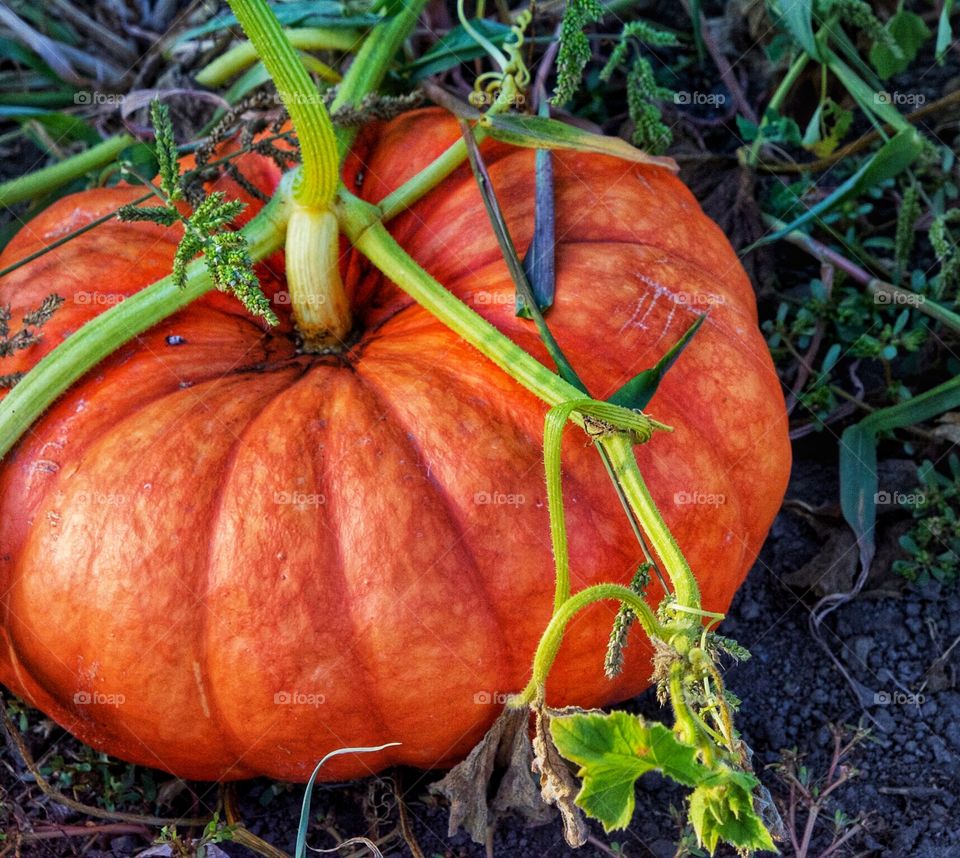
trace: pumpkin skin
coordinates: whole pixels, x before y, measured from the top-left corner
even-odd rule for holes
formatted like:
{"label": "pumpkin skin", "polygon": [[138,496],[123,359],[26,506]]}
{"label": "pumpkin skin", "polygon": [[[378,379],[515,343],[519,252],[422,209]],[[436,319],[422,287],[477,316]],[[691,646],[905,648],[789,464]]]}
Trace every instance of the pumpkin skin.
{"label": "pumpkin skin", "polygon": [[[339,356],[298,355],[284,296],[282,253],[258,267],[263,285],[283,321],[269,332],[228,296],[213,292],[121,348],[63,396],[0,464],[0,575],[3,597],[0,681],[97,749],[190,779],[234,779],[262,775],[301,782],[330,749],[395,741],[403,745],[372,755],[338,757],[320,773],[326,780],[354,778],[398,762],[424,768],[449,766],[465,756],[500,712],[503,695],[521,689],[553,603],[553,574],[542,460],[543,404],[415,304],[344,242],[342,270],[359,332],[351,350]],[[593,395],[603,399],[662,355],[709,305],[709,318],[662,383],[647,411],[675,429],[637,448],[637,459],[660,509],[699,578],[706,610],[725,611],[758,551],[784,494],[791,460],[783,398],[758,322],[752,287],[726,240],[678,179],[662,168],[559,151],[555,156],[558,295],[547,322]],[[0,282],[0,305],[12,304],[13,326],[51,292],[67,298],[33,347],[0,361],[0,373],[23,371],[104,307],[169,273],[179,231],[148,224],[110,221],[18,270]],[[532,324],[514,317],[513,288],[469,168],[463,166],[389,228],[427,271],[525,349],[550,364]],[[570,430],[563,447],[573,589],[604,581],[628,582],[642,557],[609,480],[582,433]],[[629,698],[649,683],[651,648],[635,630],[621,677],[608,682],[601,664],[616,604],[594,605],[573,621],[548,684],[549,702],[592,707]],[[460,134],[456,122],[429,108],[365,131],[345,166],[345,184],[366,199],[377,201],[435,158]],[[6,265],[141,194],[138,188],[87,191],[61,200],[28,224],[0,257]],[[484,154],[516,245],[527,248],[533,225],[533,152],[486,142]],[[269,161],[244,155],[240,169],[260,187],[272,191],[280,175]],[[242,197],[231,180],[218,186]]]}

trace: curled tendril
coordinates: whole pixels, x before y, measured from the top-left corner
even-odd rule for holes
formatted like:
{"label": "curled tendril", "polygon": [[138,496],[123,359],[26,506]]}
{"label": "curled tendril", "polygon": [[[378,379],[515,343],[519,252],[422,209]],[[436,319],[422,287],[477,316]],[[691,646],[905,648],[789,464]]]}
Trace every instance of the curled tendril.
{"label": "curled tendril", "polygon": [[[474,107],[492,106],[505,95],[509,104],[522,104],[524,97],[524,93],[530,82],[531,76],[523,60],[521,52],[525,39],[525,31],[533,18],[529,10],[524,10],[517,18],[503,44],[503,51],[499,50],[480,34],[461,15],[461,22],[466,30],[487,52],[499,67],[499,71],[489,71],[478,76],[474,84],[474,90],[468,99]],[[462,11],[462,0],[458,5],[458,11]]]}

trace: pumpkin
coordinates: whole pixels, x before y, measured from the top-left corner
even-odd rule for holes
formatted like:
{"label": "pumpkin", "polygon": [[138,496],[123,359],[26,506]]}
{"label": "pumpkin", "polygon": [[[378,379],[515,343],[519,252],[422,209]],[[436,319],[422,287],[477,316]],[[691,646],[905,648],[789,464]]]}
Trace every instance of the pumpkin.
{"label": "pumpkin", "polygon": [[[3,604],[0,680],[88,744],[116,756],[192,779],[234,779],[260,775],[304,781],[319,758],[336,747],[403,743],[374,755],[339,757],[320,773],[326,779],[353,778],[395,763],[442,768],[462,759],[529,675],[532,654],[552,611],[553,577],[542,455],[544,405],[408,298],[343,241],[342,272],[357,324],[350,350],[327,356],[299,354],[285,298],[282,253],[260,266],[262,285],[283,319],[269,331],[226,295],[211,293],[118,350],[65,394],[31,429],[0,466],[0,570]],[[647,411],[675,429],[636,449],[656,502],[699,578],[706,610],[725,611],[758,551],[785,492],[790,456],[781,388],[758,328],[752,286],[723,235],[679,180],[665,169],[589,154],[558,152],[555,157],[557,297],[547,322],[595,397],[604,398],[664,354],[706,308],[709,318],[662,383]],[[52,292],[66,297],[37,344],[0,362],[0,373],[23,371],[98,312],[169,273],[178,230],[113,220],[20,268],[0,284],[0,305],[11,305],[14,324]],[[532,324],[514,316],[514,290],[468,165],[389,225],[394,237],[438,280],[538,359],[548,359]],[[629,582],[642,558],[616,495],[585,435],[571,430],[564,439],[564,480],[574,589],[603,581]],[[616,604],[597,604],[573,621],[547,687],[550,702],[592,707],[629,698],[649,685],[652,652],[638,631],[626,651],[625,670],[611,682],[601,668]],[[456,122],[432,108],[410,113],[362,133],[343,171],[348,189],[375,202],[426,166],[460,134]],[[123,186],[82,192],[58,201],[21,230],[0,259],[3,267],[142,193]],[[521,252],[532,240],[534,153],[488,141],[482,147],[507,221]],[[240,169],[268,193],[280,179],[272,163],[248,153]],[[240,196],[243,191],[225,177],[218,186]]]}

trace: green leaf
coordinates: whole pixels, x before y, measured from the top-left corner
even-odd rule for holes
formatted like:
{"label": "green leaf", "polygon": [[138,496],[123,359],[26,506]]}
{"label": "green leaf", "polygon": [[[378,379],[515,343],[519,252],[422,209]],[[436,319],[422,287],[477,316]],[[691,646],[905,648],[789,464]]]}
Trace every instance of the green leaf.
{"label": "green leaf", "polygon": [[648,405],[665,375],[707,318],[705,314],[698,317],[678,341],[657,363],[654,367],[643,371],[628,381],[609,398],[609,402],[629,408],[642,410]]}
{"label": "green leaf", "polygon": [[[461,64],[463,62],[485,56],[485,49],[459,24],[450,30],[425,53],[405,67],[413,82],[417,82],[425,78]],[[472,19],[470,23],[479,33],[499,48],[511,31],[510,27],[501,23],[484,19]]]}
{"label": "green leaf", "polygon": [[606,715],[592,713],[555,717],[551,720],[551,730],[555,744],[562,755],[580,766],[579,775],[584,782],[575,802],[589,815],[599,820],[607,831],[626,828],[635,812],[635,781],[644,773],[657,770],[681,784],[693,786],[704,779],[709,771],[696,760],[696,749],[681,742],[669,728],[657,722],[647,723],[638,717],[618,710]]}
{"label": "green leaf", "polygon": [[752,792],[759,782],[753,776],[722,766],[720,770],[696,788],[690,798],[689,807],[690,820],[700,844],[705,847],[713,854],[719,842],[723,841],[740,849],[751,850],[777,851],[770,834],[754,808]]}
{"label": "green leaf", "polygon": [[478,121],[490,136],[502,142],[525,148],[572,150],[608,155],[637,163],[647,163],[663,167],[677,173],[678,167],[672,158],[653,156],[636,148],[620,138],[595,134],[553,119],[517,114],[486,114]]}
{"label": "green leaf", "polygon": [[751,249],[779,240],[786,234],[822,216],[846,200],[860,195],[882,182],[898,175],[910,166],[920,154],[923,148],[923,139],[915,129],[909,127],[890,139],[855,173],[824,199],[810,208],[783,228],[753,244]]}
{"label": "green leaf", "polygon": [[896,56],[890,47],[880,42],[874,44],[870,52],[870,60],[881,79],[885,80],[905,70],[915,58],[921,46],[930,37],[931,32],[921,17],[911,11],[901,10],[887,22],[886,28],[901,50],[901,56]]}
{"label": "green leaf", "polygon": [[953,33],[950,18],[953,7],[953,0],[943,0],[938,23],[935,52],[936,60],[938,64],[943,65],[948,50],[953,40]]}
{"label": "green leaf", "polygon": [[780,21],[799,46],[815,60],[820,60],[819,49],[813,30],[812,22],[813,8],[813,0],[780,0]]}

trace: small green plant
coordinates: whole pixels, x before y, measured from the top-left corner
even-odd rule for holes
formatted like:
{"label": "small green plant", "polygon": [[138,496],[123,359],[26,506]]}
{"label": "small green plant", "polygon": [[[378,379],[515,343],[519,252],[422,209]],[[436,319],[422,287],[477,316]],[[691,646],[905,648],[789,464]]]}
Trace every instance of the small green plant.
{"label": "small green plant", "polygon": [[[807,858],[815,854],[820,858],[829,858],[838,854],[853,837],[867,827],[867,815],[861,815],[854,819],[849,818],[839,807],[834,807],[830,815],[830,807],[834,802],[833,794],[841,787],[857,777],[859,772],[848,763],[855,749],[870,735],[866,730],[832,726],[833,747],[827,771],[818,776],[805,764],[802,755],[793,749],[783,751],[779,762],[770,766],[788,792],[779,802],[786,827],[790,858]],[[814,839],[822,828],[828,828],[828,839],[824,848],[814,854]]]}
{"label": "small green plant", "polygon": [[893,570],[911,581],[922,584],[932,580],[953,584],[960,573],[960,459],[952,454],[948,460],[949,475],[939,472],[931,461],[925,460],[918,469],[919,484],[916,490],[905,498],[902,505],[911,511],[913,520],[912,528],[900,538],[900,545],[908,557],[894,561]]}
{"label": "small green plant", "polygon": [[206,858],[207,848],[211,845],[234,840],[235,827],[221,824],[219,813],[214,813],[213,818],[208,822],[199,838],[182,837],[175,826],[164,826],[161,830],[160,835],[154,843],[169,846],[172,858]]}

